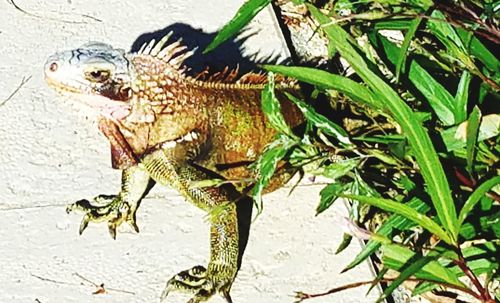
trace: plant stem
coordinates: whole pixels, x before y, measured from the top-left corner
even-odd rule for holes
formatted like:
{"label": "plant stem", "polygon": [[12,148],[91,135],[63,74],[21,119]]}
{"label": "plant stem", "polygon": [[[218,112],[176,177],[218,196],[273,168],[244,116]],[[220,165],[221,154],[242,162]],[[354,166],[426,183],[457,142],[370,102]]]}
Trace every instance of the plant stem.
{"label": "plant stem", "polygon": [[[295,302],[302,302],[303,300],[325,296],[341,291],[348,289],[359,287],[364,285],[373,284],[381,282],[392,282],[397,278],[383,278],[381,279],[357,282],[345,285],[331,289],[323,293],[311,294],[300,292],[296,292],[296,298],[299,300]],[[442,286],[461,291],[470,295],[479,300],[483,301],[487,303],[494,302],[490,299],[484,299],[482,294],[478,294],[471,290],[471,289],[442,282],[430,281],[426,279],[409,278],[405,281],[420,282],[428,282],[435,283]]]}
{"label": "plant stem", "polygon": [[463,256],[462,251],[458,248],[456,252],[457,252],[458,256],[458,260],[454,260],[454,262],[464,273],[471,281],[474,285],[480,294],[481,296],[481,300],[484,302],[494,302],[491,297],[488,290],[484,287],[481,284],[481,283],[474,273],[473,273],[467,265],[466,262],[465,258]]}

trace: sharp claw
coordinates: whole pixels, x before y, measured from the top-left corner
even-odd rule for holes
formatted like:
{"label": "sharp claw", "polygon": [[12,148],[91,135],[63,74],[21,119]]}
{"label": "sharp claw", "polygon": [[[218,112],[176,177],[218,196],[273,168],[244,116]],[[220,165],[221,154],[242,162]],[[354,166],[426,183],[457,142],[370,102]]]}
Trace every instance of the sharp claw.
{"label": "sharp claw", "polygon": [[115,224],[110,222],[108,225],[108,229],[111,236],[115,241],[116,239],[116,226]]}
{"label": "sharp claw", "polygon": [[136,220],[130,220],[128,221],[127,221],[133,228],[135,231],[135,232],[139,233],[139,228],[135,221]]}
{"label": "sharp claw", "polygon": [[232,299],[230,295],[229,290],[225,290],[221,291],[221,293],[222,297],[226,300],[227,303],[233,303]]}
{"label": "sharp claw", "polygon": [[83,232],[87,227],[88,225],[90,220],[88,216],[89,215],[85,215],[82,220],[79,228],[79,233],[81,236]]}
{"label": "sharp claw", "polygon": [[130,209],[126,219],[126,221],[135,231],[135,232],[139,233],[139,228],[136,222],[136,209]]}
{"label": "sharp claw", "polygon": [[166,287],[163,291],[160,297],[160,302],[163,302],[167,297],[170,291],[170,288],[168,287]]}

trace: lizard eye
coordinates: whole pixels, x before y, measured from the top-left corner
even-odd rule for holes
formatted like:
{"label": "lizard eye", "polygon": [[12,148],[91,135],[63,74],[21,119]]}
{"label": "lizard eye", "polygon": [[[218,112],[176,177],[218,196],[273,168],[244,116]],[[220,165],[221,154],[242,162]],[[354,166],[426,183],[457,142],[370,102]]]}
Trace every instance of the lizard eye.
{"label": "lizard eye", "polygon": [[85,73],[87,79],[91,81],[98,82],[102,82],[106,81],[109,77],[110,74],[109,71],[101,70],[92,70]]}
{"label": "lizard eye", "polygon": [[58,67],[58,64],[56,62],[52,62],[49,67],[50,71],[54,72],[57,71]]}

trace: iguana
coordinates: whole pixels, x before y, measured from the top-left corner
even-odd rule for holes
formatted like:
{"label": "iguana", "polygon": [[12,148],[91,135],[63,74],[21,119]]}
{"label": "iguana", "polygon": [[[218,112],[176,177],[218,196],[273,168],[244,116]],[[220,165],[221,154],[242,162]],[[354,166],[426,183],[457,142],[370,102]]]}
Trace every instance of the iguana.
{"label": "iguana", "polygon": [[[254,161],[276,134],[260,108],[260,95],[268,78],[259,74],[249,73],[239,77],[237,70],[226,71],[212,75],[187,76],[184,60],[193,54],[194,50],[188,51],[181,41],[169,42],[170,33],[157,43],[153,40],[145,45],[136,53],[126,53],[107,44],[92,42],[72,50],[59,52],[49,57],[45,65],[45,78],[50,87],[64,94],[68,94],[99,111],[99,128],[110,141],[113,167],[122,170],[121,192],[114,196],[97,195],[92,202],[81,200],[68,206],[67,211],[79,210],[85,213],[80,228],[80,235],[91,221],[107,221],[110,234],[115,239],[117,226],[127,221],[137,232],[136,211],[151,184],[158,183],[171,186],[193,204],[207,212],[222,206],[220,210],[210,217],[210,260],[207,267],[197,266],[181,272],[169,280],[161,296],[162,301],[171,290],[186,291],[194,295],[189,302],[201,302],[218,293],[231,303],[229,292],[238,269],[238,229],[235,203],[246,191],[239,191],[231,184],[203,187],[193,186],[194,182],[220,177],[227,179],[246,179],[254,177],[247,164]],[[283,80],[276,83],[276,95],[281,100],[282,112],[287,122],[293,127],[301,123],[304,117],[291,102],[285,102],[283,91],[297,92],[296,84]],[[282,173],[273,179],[266,191],[275,190],[286,181],[290,174]]]}

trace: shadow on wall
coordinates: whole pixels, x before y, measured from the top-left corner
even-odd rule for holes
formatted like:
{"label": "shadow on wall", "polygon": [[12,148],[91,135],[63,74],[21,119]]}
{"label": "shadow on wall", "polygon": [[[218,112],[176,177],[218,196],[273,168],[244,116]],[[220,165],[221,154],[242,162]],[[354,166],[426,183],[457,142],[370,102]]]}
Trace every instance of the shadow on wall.
{"label": "shadow on wall", "polygon": [[185,61],[185,65],[191,69],[187,72],[191,75],[195,75],[204,70],[207,66],[212,73],[222,71],[225,67],[234,68],[239,67],[240,75],[252,71],[259,71],[257,64],[270,63],[268,64],[281,63],[285,63],[282,61],[278,61],[279,54],[272,55],[265,57],[259,57],[259,54],[254,54],[247,56],[242,55],[243,46],[241,45],[249,38],[257,33],[251,30],[244,30],[240,36],[236,39],[227,41],[208,54],[202,54],[202,52],[215,37],[217,33],[204,33],[201,29],[196,29],[187,24],[181,23],[175,23],[160,30],[142,34],[133,43],[130,50],[132,52],[137,52],[144,43],[148,43],[154,38],[156,42],[172,31],[173,34],[170,40],[172,42],[182,38],[182,42],[190,50],[197,47],[196,53]]}

